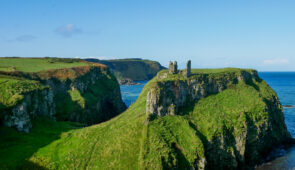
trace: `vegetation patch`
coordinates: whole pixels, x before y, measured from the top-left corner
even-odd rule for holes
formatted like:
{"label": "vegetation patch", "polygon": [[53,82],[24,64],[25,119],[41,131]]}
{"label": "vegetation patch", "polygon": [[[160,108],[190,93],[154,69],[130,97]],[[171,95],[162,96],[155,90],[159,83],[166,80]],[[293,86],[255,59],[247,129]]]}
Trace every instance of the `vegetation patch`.
{"label": "vegetation patch", "polygon": [[68,93],[70,94],[71,98],[71,100],[78,103],[81,108],[85,108],[85,100],[81,95],[79,91],[75,89],[71,90],[69,90]]}
{"label": "vegetation patch", "polygon": [[[43,110],[47,110],[47,100],[50,104],[50,110],[49,114],[58,120],[65,121],[72,121],[84,123],[88,125],[108,120],[125,110],[125,106],[122,100],[118,82],[106,66],[99,63],[91,63],[83,60],[77,59],[47,58],[0,58],[1,65],[18,68],[13,71],[0,71],[0,101],[0,106],[1,112],[0,121],[9,126],[13,124],[18,126],[21,131],[24,119],[27,125],[34,117],[48,113]],[[36,95],[42,96],[40,100],[35,97],[31,97],[28,93],[35,90],[39,90]],[[40,64],[41,70],[28,69],[34,66],[31,64]],[[12,109],[15,114],[10,117],[11,119],[4,118],[4,114],[8,113],[12,113]],[[37,104],[30,101],[44,101],[46,106],[42,104]],[[18,107],[17,103],[23,101],[23,99],[28,100]],[[41,91],[45,88],[51,88],[45,92]],[[36,105],[42,105],[40,110]]]}
{"label": "vegetation patch", "polygon": [[11,71],[32,72],[38,72],[46,70],[57,69],[68,68],[87,65],[87,63],[84,63],[77,59],[68,59],[48,58],[10,58],[6,57],[8,58],[0,58],[0,70],[3,71]]}
{"label": "vegetation patch", "polygon": [[[247,136],[247,143],[246,152],[250,149],[254,153],[244,153],[247,160],[255,160],[255,156],[261,147],[255,145],[266,141],[265,136],[270,136],[266,139],[281,139],[289,135],[281,133],[279,126],[284,130],[283,121],[279,119],[281,114],[280,105],[273,106],[277,94],[262,80],[253,78],[250,83],[241,81],[234,83],[225,90],[204,98],[181,109],[182,114],[174,116],[154,117],[147,122],[146,107],[147,92],[152,88],[157,88],[158,81],[165,81],[182,80],[181,75],[173,75],[161,80],[154,78],[144,88],[136,103],[132,104],[128,110],[114,118],[104,123],[62,133],[59,138],[55,138],[49,143],[42,145],[25,157],[18,158],[19,161],[7,165],[8,168],[37,166],[49,169],[174,169],[187,169],[191,167],[222,168],[240,167],[244,165],[240,153],[237,148],[239,144],[235,143],[237,139]],[[224,77],[232,78],[239,75],[248,70],[234,69],[220,69],[218,70],[193,70],[193,78],[197,79],[207,76],[217,79]],[[17,148],[25,153],[31,149],[24,146],[24,142],[16,142],[14,147],[6,147],[5,155],[1,157],[0,169],[5,166],[4,162],[14,159],[14,153]],[[32,139],[27,141],[27,145],[32,145],[42,135],[51,135],[47,133],[33,133]],[[85,101],[94,96],[90,94],[105,95],[94,90],[83,97]],[[71,96],[78,101],[82,100],[82,95],[72,91]],[[266,128],[271,124],[274,128],[270,134]],[[4,147],[7,140],[1,140],[0,146]],[[26,136],[18,135],[19,140],[24,141]]]}
{"label": "vegetation patch", "polygon": [[19,101],[23,99],[23,94],[27,93],[31,91],[37,90],[41,90],[45,88],[46,86],[43,85],[36,81],[31,80],[27,80],[19,78],[6,76],[1,76],[0,74],[0,109],[4,107],[10,107],[14,105]]}
{"label": "vegetation patch", "polygon": [[109,67],[113,72],[116,77],[119,81],[126,79],[129,79],[135,81],[149,80],[153,78],[160,70],[164,69],[166,69],[157,62],[149,60],[137,59],[125,59],[107,60],[87,59],[85,60],[98,63],[101,63]]}
{"label": "vegetation patch", "polygon": [[37,161],[43,162],[38,163],[30,161],[30,157],[41,148],[46,146],[52,142],[58,139],[65,134],[75,129],[81,128],[82,126],[81,124],[69,122],[55,122],[46,118],[39,118],[33,121],[33,127],[34,127],[30,133],[22,133],[15,130],[11,128],[5,127],[0,127],[0,148],[1,152],[0,157],[0,169],[44,169],[42,163],[48,163],[50,162],[44,162],[46,160],[41,158]]}

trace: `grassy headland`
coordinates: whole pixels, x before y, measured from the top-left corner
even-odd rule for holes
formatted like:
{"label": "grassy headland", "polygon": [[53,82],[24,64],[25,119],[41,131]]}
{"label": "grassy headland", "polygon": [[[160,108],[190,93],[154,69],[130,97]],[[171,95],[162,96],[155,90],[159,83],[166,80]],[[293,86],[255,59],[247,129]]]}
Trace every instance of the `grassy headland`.
{"label": "grassy headland", "polygon": [[85,59],[88,61],[100,63],[105,65],[109,67],[113,72],[116,77],[119,81],[119,82],[123,82],[124,80],[139,81],[145,80],[149,80],[155,76],[160,70],[165,69],[165,68],[155,61],[140,59],[123,59],[105,60],[89,59]]}
{"label": "grassy headland", "polygon": [[75,59],[71,59],[51,58],[12,58],[9,57],[5,58],[0,58],[0,71],[6,71],[10,72],[14,71],[29,72],[37,72],[54,69],[70,68],[73,67],[83,66],[88,65],[84,62],[80,62],[83,60]]}
{"label": "grassy headland", "polygon": [[[57,120],[75,121],[87,124],[92,124],[107,120],[123,111],[126,107],[122,101],[118,82],[114,76],[105,65],[98,63],[93,63],[78,59],[52,58],[0,58],[0,121],[8,114],[13,112],[12,119],[8,118],[11,125],[16,126],[22,124],[21,119],[29,116],[32,120],[38,114],[47,114],[45,113],[40,113],[42,109],[37,106],[38,99],[32,99],[40,96],[40,101],[49,101],[45,105],[49,104],[54,111],[50,110],[50,113],[54,115]],[[48,92],[42,92],[43,88],[47,88]],[[27,95],[25,102],[23,97]],[[41,107],[47,109],[46,105]],[[27,123],[28,118],[24,119]]]}
{"label": "grassy headland", "polygon": [[[60,137],[45,145],[40,146],[31,154],[24,158],[19,158],[18,163],[9,165],[9,169],[19,167],[25,168],[32,166],[51,169],[166,169],[173,168],[185,169],[193,166],[201,168],[202,162],[207,161],[206,167],[210,169],[218,167],[223,168],[252,166],[257,160],[256,154],[261,153],[260,149],[267,145],[264,140],[283,140],[289,136],[282,118],[281,108],[273,108],[272,102],[275,102],[276,94],[263,80],[251,79],[251,82],[238,81],[233,83],[225,90],[216,94],[212,94],[195,103],[191,103],[181,109],[181,115],[158,117],[146,123],[146,105],[147,93],[160,81],[172,81],[176,84],[181,81],[187,81],[180,75],[170,75],[163,80],[153,79],[145,86],[136,103],[132,104],[128,110],[116,117],[104,123],[62,133]],[[251,72],[251,70],[231,69],[221,69],[217,70],[193,70],[193,75],[188,79],[196,79],[208,76],[213,78],[226,77],[230,78],[240,75],[244,72]],[[24,143],[17,143],[12,146],[5,146],[5,153],[0,160],[6,162],[13,159],[16,146],[20,153],[25,152],[30,148],[22,147]],[[40,134],[36,133],[32,135],[32,141],[36,141]],[[19,141],[27,137],[24,135],[18,135]],[[28,141],[28,146],[34,143]],[[164,71],[158,74],[160,75],[166,72]],[[2,168],[6,165],[1,163]],[[4,134],[3,139],[7,138]]]}
{"label": "grassy headland", "polygon": [[0,74],[0,110],[2,104],[2,107],[10,107],[16,104],[18,101],[23,99],[23,94],[35,90],[41,90],[45,88],[46,86],[43,85],[37,81],[32,80],[28,80],[20,78],[15,77],[5,76]]}

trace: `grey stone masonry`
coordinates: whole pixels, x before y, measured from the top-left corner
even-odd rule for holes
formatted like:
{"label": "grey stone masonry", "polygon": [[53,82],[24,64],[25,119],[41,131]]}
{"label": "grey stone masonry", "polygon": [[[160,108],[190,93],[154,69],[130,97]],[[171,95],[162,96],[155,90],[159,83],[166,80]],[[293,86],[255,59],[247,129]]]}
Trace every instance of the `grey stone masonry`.
{"label": "grey stone masonry", "polygon": [[173,74],[173,62],[171,60],[169,63],[169,73],[172,74]]}
{"label": "grey stone masonry", "polygon": [[171,61],[169,63],[169,74],[177,74],[178,72],[178,68],[177,63],[175,60],[174,63]]}
{"label": "grey stone masonry", "polygon": [[190,78],[191,72],[191,60],[188,60],[186,65],[186,69],[184,71],[184,76],[188,78],[189,76]]}
{"label": "grey stone masonry", "polygon": [[173,74],[177,74],[178,72],[178,68],[177,61],[174,61],[173,68]]}

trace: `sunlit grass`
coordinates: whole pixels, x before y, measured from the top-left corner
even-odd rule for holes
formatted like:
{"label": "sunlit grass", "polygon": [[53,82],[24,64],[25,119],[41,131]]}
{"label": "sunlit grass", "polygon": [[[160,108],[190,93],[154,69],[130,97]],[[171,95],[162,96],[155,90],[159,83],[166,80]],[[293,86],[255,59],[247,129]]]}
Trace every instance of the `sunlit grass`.
{"label": "sunlit grass", "polygon": [[32,72],[38,72],[46,70],[55,69],[67,68],[80,66],[84,66],[87,64],[78,60],[72,59],[65,59],[65,60],[50,58],[0,58],[0,71],[13,71]]}
{"label": "sunlit grass", "polygon": [[[193,166],[194,162],[205,157],[205,147],[212,138],[222,136],[226,131],[231,130],[234,137],[239,135],[247,130],[247,119],[252,120],[257,127],[266,122],[270,115],[265,111],[266,105],[265,101],[270,99],[276,95],[274,91],[263,81],[257,81],[253,79],[253,84],[249,85],[242,81],[217,94],[211,95],[197,102],[182,109],[182,115],[158,117],[154,120],[146,124],[146,96],[148,92],[158,80],[155,78],[145,86],[136,103],[132,104],[128,110],[116,117],[106,122],[88,127],[61,133],[60,138],[56,138],[49,143],[36,149],[32,155],[28,155],[25,160],[31,164],[19,161],[15,164],[10,164],[11,169],[17,166],[22,166],[26,167],[35,166],[51,169],[162,169],[175,167],[186,168]],[[193,73],[208,74],[213,77],[226,76],[237,76],[240,72],[245,70],[233,69],[235,70],[222,69],[220,70],[193,70]],[[26,152],[28,148],[22,146],[25,144],[16,142],[14,147],[9,147],[5,150],[6,155],[1,157],[3,162],[13,159],[15,151]],[[28,141],[27,145],[34,145],[33,141],[37,141],[40,135],[46,136],[51,134],[46,133],[48,126],[45,126],[44,133],[31,133],[32,142]],[[234,149],[234,145],[230,144],[223,149],[228,153],[232,153]],[[26,137],[26,134],[21,134],[17,137],[21,140]],[[74,98],[80,99],[79,95],[73,94]],[[21,161],[25,158],[17,158]],[[0,164],[0,168],[4,166]],[[52,130],[54,134],[54,128]]]}

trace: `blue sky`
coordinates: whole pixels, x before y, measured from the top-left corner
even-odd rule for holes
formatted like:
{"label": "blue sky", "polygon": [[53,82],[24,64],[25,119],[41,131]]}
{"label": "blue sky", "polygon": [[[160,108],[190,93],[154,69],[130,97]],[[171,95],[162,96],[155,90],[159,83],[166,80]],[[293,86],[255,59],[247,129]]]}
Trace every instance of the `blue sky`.
{"label": "blue sky", "polygon": [[295,1],[287,0],[282,1],[276,0],[211,0],[133,0],[107,0],[101,1],[95,0],[0,0],[0,56],[11,56],[34,57],[48,56],[67,57],[94,57],[106,59],[111,58],[128,58],[137,57],[159,61],[162,65],[167,65],[169,60],[177,60],[183,66],[187,59],[191,59],[193,68],[235,67],[254,68],[263,71],[267,70],[282,71],[295,71]]}

